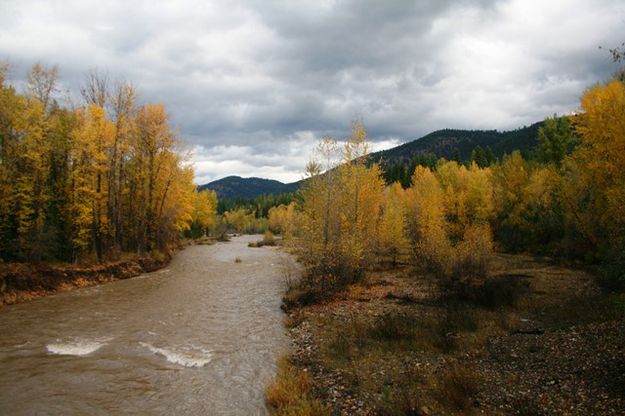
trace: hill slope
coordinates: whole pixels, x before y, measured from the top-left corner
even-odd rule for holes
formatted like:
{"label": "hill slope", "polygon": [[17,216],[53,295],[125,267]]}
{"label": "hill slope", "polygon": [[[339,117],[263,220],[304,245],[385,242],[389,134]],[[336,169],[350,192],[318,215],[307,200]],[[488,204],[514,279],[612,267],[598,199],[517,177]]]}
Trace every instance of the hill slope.
{"label": "hill slope", "polygon": [[470,159],[472,150],[478,145],[485,149],[489,146],[496,157],[500,157],[505,153],[510,153],[514,150],[525,152],[531,151],[537,143],[538,128],[543,124],[540,122],[511,131],[499,132],[495,130],[460,130],[446,129],[433,132],[419,139],[414,140],[393,148],[371,154],[371,159],[377,162],[382,161],[384,165],[400,163],[407,165],[415,155],[420,154],[434,153],[438,158],[452,159],[457,148],[462,161]]}
{"label": "hill slope", "polygon": [[284,193],[295,191],[298,187],[298,183],[286,184],[276,180],[266,179],[254,177],[248,178],[244,178],[237,176],[229,176],[197,187],[199,191],[206,189],[214,190],[220,199],[231,199],[239,197],[244,198],[254,198],[261,195]]}
{"label": "hill slope", "polygon": [[[538,130],[543,122],[539,122],[514,130],[502,132],[494,130],[461,130],[447,129],[435,131],[421,138],[413,140],[393,148],[371,154],[371,160],[375,162],[382,162],[384,166],[399,164],[408,165],[416,155],[432,153],[439,158],[453,159],[455,152],[460,155],[461,161],[470,159],[472,150],[478,145],[485,149],[489,146],[495,156],[500,157],[505,153],[510,153],[516,149],[528,154],[536,145]],[[250,178],[244,178],[237,176],[230,176],[199,186],[199,190],[210,189],[216,191],[220,199],[251,198],[263,195],[293,192],[299,188],[301,181],[286,184],[279,181],[254,177]]]}

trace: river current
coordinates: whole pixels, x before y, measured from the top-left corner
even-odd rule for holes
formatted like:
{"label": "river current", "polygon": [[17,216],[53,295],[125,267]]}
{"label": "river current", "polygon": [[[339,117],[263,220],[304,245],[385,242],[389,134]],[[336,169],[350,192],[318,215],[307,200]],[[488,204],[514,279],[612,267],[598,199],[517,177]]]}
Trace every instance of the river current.
{"label": "river current", "polygon": [[248,248],[248,242],[258,240],[259,236],[244,236],[210,246],[191,246],[178,253],[167,268],[131,279],[63,293],[26,303],[0,308],[0,414],[15,415],[50,414],[59,415],[161,414],[168,415],[267,415],[263,394],[264,387],[275,373],[277,356],[288,347],[279,303],[284,289],[283,270],[293,268],[292,259],[275,248]]}

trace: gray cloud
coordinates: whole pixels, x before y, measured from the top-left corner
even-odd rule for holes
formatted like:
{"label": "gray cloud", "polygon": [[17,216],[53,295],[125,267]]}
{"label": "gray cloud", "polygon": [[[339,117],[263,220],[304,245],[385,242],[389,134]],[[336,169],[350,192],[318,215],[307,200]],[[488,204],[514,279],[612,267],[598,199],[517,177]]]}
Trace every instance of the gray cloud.
{"label": "gray cloud", "polygon": [[299,2],[244,0],[229,2],[121,2],[6,0],[0,3],[0,59],[9,59],[17,84],[33,61],[60,65],[63,87],[76,92],[86,72],[93,67],[105,68],[113,78],[129,79],[138,86],[144,101],[164,101],[184,139],[194,148],[198,183],[230,174],[265,176],[286,180],[298,179],[315,140],[326,134],[344,137],[353,118],[362,117],[376,146],[390,146],[440,128],[513,128],[539,120],[550,114],[575,111],[580,93],[616,69],[599,45],[613,47],[624,40],[625,8],[619,0],[555,0],[411,1],[381,2],[374,0]]}

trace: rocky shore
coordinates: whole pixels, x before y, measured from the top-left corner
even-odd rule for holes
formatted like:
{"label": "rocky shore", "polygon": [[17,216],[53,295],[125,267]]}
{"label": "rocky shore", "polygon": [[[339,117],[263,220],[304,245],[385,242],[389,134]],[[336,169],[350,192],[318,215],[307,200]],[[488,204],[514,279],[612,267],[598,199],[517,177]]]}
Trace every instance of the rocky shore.
{"label": "rocky shore", "polygon": [[[323,303],[289,310],[287,324],[293,347],[290,362],[311,375],[315,396],[333,408],[333,414],[344,415],[623,415],[625,411],[625,311],[622,295],[605,294],[599,291],[590,275],[583,271],[572,270],[517,256],[503,256],[498,259],[500,270],[528,281],[529,291],[512,305],[490,309],[468,304],[452,314],[431,277],[417,275],[409,268],[369,273],[365,281]],[[380,321],[392,328],[380,335]],[[406,316],[407,327],[402,327],[404,321],[390,318]]]}

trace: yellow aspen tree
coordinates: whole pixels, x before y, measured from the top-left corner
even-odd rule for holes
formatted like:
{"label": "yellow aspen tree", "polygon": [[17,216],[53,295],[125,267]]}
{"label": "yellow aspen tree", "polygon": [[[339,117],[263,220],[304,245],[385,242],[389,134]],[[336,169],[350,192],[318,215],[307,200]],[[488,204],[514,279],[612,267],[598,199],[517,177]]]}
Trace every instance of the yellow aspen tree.
{"label": "yellow aspen tree", "polygon": [[157,186],[157,210],[155,218],[156,228],[156,239],[157,248],[164,249],[169,241],[174,241],[180,236],[182,231],[189,229],[193,218],[196,187],[193,183],[193,169],[189,166],[182,166],[179,162],[179,157],[176,153],[167,152],[168,160],[163,163],[162,176]]}
{"label": "yellow aspen tree", "polygon": [[14,196],[16,191],[15,180],[18,168],[17,164],[18,154],[19,132],[16,128],[16,119],[22,111],[25,101],[17,95],[14,88],[7,83],[8,64],[0,64],[0,258],[7,260],[15,259],[18,254],[18,248],[15,240],[16,236],[16,213]]}
{"label": "yellow aspen tree", "polygon": [[135,131],[134,114],[136,110],[135,103],[137,94],[133,85],[127,82],[117,84],[111,98],[112,115],[115,126],[115,135],[109,156],[108,193],[107,202],[108,214],[111,224],[111,229],[115,246],[120,249],[124,246],[124,232],[123,228],[124,222],[123,213],[124,193],[127,189],[127,157]]}
{"label": "yellow aspen tree", "polygon": [[409,226],[414,252],[418,263],[437,274],[444,275],[449,272],[450,265],[451,245],[446,230],[445,207],[445,194],[436,176],[427,167],[417,166],[412,179],[413,184],[409,195],[412,199],[408,201]]}
{"label": "yellow aspen tree", "polygon": [[286,226],[287,218],[287,206],[283,204],[275,207],[270,208],[268,212],[268,217],[269,227],[272,232],[276,234],[283,234],[285,230]]}
{"label": "yellow aspen tree", "polygon": [[519,248],[524,245],[526,232],[531,226],[526,215],[529,197],[528,193],[532,170],[517,150],[510,155],[504,156],[501,164],[493,168],[492,173],[495,213],[495,228],[498,240],[502,242],[510,248]]}
{"label": "yellow aspen tree", "polygon": [[17,149],[17,167],[13,180],[15,184],[14,202],[17,215],[17,231],[19,244],[20,256],[28,260],[39,260],[42,247],[40,243],[44,225],[44,208],[47,198],[44,187],[47,178],[49,141],[46,140],[47,123],[45,117],[43,104],[37,99],[26,99],[16,120],[15,128],[20,134]]}
{"label": "yellow aspen tree", "polygon": [[108,171],[107,153],[114,136],[114,126],[107,117],[104,108],[91,104],[81,111],[81,124],[75,135],[74,139],[72,179],[74,196],[73,200],[75,224],[74,243],[78,252],[83,254],[92,248],[98,260],[102,260],[106,245],[106,241],[109,234],[109,225],[106,202],[107,198],[106,179]]}
{"label": "yellow aspen tree", "polygon": [[466,168],[454,161],[440,161],[436,168],[436,176],[444,193],[444,205],[448,232],[450,237],[453,241],[457,241],[461,239],[466,225],[468,221],[467,202],[467,183],[468,177]]}
{"label": "yellow aspen tree", "polygon": [[295,202],[291,202],[286,208],[285,217],[285,223],[283,229],[282,235],[284,240],[288,242],[296,235],[300,234],[302,220],[300,211],[298,210]]}
{"label": "yellow aspen tree", "polygon": [[158,177],[162,167],[160,155],[165,149],[170,149],[175,138],[168,125],[168,117],[162,104],[149,104],[142,107],[138,112],[136,118],[136,134],[135,151],[137,155],[139,181],[138,186],[141,198],[139,211],[141,216],[138,226],[138,239],[139,251],[150,250],[154,247],[156,241],[157,200],[156,189]]}
{"label": "yellow aspen tree", "polygon": [[395,266],[400,255],[408,248],[409,244],[406,234],[407,221],[406,223],[405,193],[400,183],[396,181],[386,189],[379,231],[380,248],[383,255],[390,256],[392,262]]}
{"label": "yellow aspen tree", "polygon": [[238,208],[240,209],[228,211],[224,213],[224,219],[226,223],[230,228],[239,233],[243,232],[249,223],[249,218],[244,208]]}
{"label": "yellow aspen tree", "polygon": [[338,170],[336,166],[340,152],[337,142],[330,137],[324,137],[315,150],[314,158],[307,166],[307,177],[300,192],[303,200],[302,213],[302,236],[300,250],[312,269],[323,269],[330,270],[338,264],[339,244],[339,210],[336,199],[342,191],[340,187]]}
{"label": "yellow aspen tree", "polygon": [[301,217],[295,203],[291,202],[289,205],[282,204],[276,207],[269,208],[268,217],[269,227],[273,232],[281,234],[284,241],[290,241],[294,235],[298,234],[301,228]]}
{"label": "yellow aspen tree", "polygon": [[625,116],[625,85],[619,81],[612,81],[606,85],[602,85],[591,88],[581,98],[582,113],[576,123],[575,127],[581,139],[581,145],[570,158],[572,163],[580,169],[588,190],[593,189],[593,197],[588,210],[596,219],[600,228],[596,228],[591,225],[592,220],[581,219],[589,224],[583,226],[586,233],[598,233],[591,238],[597,240],[603,231],[614,237],[625,229],[625,163]]}
{"label": "yellow aspen tree", "polygon": [[215,217],[217,210],[217,197],[216,192],[208,189],[203,191],[195,193],[193,214],[192,215],[192,223],[200,229],[203,236],[208,234],[208,230],[215,225]]}
{"label": "yellow aspen tree", "polygon": [[603,269],[606,280],[612,287],[620,289],[625,286],[625,207],[625,110],[625,85],[620,81],[615,80],[603,85],[598,85],[586,91],[581,98],[581,113],[576,120],[575,127],[581,141],[580,146],[565,160],[566,180],[567,184],[563,193],[570,225],[584,238],[579,243],[586,253],[596,252],[604,265]]}
{"label": "yellow aspen tree", "polygon": [[466,207],[467,225],[488,225],[494,214],[494,210],[493,189],[490,168],[480,168],[474,161],[468,170],[465,169],[465,174],[467,178],[466,182]]}
{"label": "yellow aspen tree", "polygon": [[344,162],[338,169],[339,175],[340,191],[337,195],[336,202],[339,207],[340,223],[340,238],[339,249],[345,266],[357,272],[373,259],[378,242],[378,228],[384,192],[384,181],[382,177],[382,172],[378,164],[367,166],[368,147],[367,142],[367,133],[361,122],[355,122],[352,128],[352,134],[346,141],[343,153]]}

